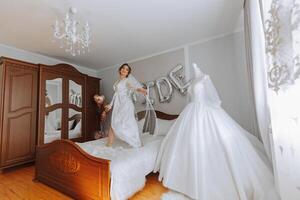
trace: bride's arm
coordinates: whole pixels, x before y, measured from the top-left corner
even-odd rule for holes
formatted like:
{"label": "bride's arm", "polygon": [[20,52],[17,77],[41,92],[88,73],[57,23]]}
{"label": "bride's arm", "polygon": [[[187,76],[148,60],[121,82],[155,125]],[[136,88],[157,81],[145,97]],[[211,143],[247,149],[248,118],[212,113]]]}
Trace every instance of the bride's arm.
{"label": "bride's arm", "polygon": [[136,91],[141,93],[146,96],[147,94],[147,90],[143,88],[137,88]]}
{"label": "bride's arm", "polygon": [[130,82],[127,82],[127,86],[130,90],[135,91],[141,93],[146,96],[147,94],[147,90],[142,87],[137,87],[139,88],[134,87]]}
{"label": "bride's arm", "polygon": [[[110,111],[113,106],[116,96],[116,92],[115,92],[114,92],[114,94],[110,103],[105,106],[105,110],[106,112]],[[116,91],[116,83],[117,85],[118,81],[116,81],[113,86],[114,89],[115,90],[113,91]]]}
{"label": "bride's arm", "polygon": [[108,105],[105,106],[105,110],[106,112],[110,111],[114,103],[115,97],[116,97],[116,93],[115,92],[111,101]]}
{"label": "bride's arm", "polygon": [[131,90],[133,92],[137,92],[141,93],[145,95],[147,95],[147,90],[143,88],[143,86],[131,73],[127,78],[126,85],[130,91]]}

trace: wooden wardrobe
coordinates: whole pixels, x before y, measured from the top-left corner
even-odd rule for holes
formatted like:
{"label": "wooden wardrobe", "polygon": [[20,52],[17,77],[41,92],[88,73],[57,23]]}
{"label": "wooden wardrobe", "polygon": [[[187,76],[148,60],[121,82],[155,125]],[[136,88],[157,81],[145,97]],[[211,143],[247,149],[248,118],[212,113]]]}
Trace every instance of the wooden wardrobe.
{"label": "wooden wardrobe", "polygon": [[35,156],[35,151],[37,131],[38,93],[39,70],[37,65],[25,62],[5,58],[1,58],[0,73],[0,102],[1,100],[0,109],[0,139],[1,151],[0,155],[1,159],[0,168],[5,168],[33,161]]}
{"label": "wooden wardrobe", "polygon": [[[46,117],[50,112],[59,108],[61,109],[61,120],[59,124],[53,117],[52,122],[58,124],[57,130],[50,128],[54,133],[61,130],[61,137],[58,139],[71,139],[75,141],[84,141],[93,139],[94,132],[99,129],[99,122],[96,110],[96,106],[93,100],[93,95],[100,92],[100,79],[83,74],[76,70],[73,66],[65,64],[61,64],[53,66],[48,66],[40,64],[34,64],[13,59],[2,57],[0,59],[0,170],[6,168],[34,161],[35,157],[35,150],[36,146],[44,143],[42,137],[45,128],[44,123]],[[62,82],[61,94],[56,93],[62,100],[61,105],[45,106],[45,86],[46,80],[52,80],[56,78],[61,78]],[[79,120],[82,126],[77,127],[80,131],[80,137],[70,138],[68,134],[69,127],[73,129]],[[81,95],[67,88],[71,85],[73,86],[80,85]],[[71,109],[72,113],[68,115]]]}

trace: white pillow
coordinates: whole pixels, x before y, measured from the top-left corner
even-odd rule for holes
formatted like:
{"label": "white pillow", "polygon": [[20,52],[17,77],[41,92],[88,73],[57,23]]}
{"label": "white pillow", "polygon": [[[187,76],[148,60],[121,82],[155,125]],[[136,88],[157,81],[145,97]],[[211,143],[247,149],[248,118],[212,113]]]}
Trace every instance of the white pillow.
{"label": "white pillow", "polygon": [[160,118],[157,119],[156,132],[155,130],[156,134],[156,135],[160,135],[164,136],[167,135],[167,134],[172,126],[176,120],[177,119],[171,120],[158,119]]}

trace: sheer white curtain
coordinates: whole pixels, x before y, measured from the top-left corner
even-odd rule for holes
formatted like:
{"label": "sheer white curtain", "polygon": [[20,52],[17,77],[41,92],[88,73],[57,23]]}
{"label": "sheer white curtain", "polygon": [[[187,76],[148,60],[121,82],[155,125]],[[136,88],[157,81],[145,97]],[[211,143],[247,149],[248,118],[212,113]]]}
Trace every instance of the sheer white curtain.
{"label": "sheer white curtain", "polygon": [[295,200],[300,200],[300,82],[299,78],[300,72],[300,29],[299,25],[300,21],[300,0],[266,0],[262,2],[263,4],[263,14],[265,21],[266,55],[268,67],[268,93],[271,116],[272,128],[274,144],[275,160],[277,171],[277,176],[280,192],[282,199]]}
{"label": "sheer white curtain", "polygon": [[[300,200],[300,81],[299,77],[300,73],[300,0],[246,0],[245,5],[246,14],[245,19],[249,22],[246,26],[246,31],[249,39],[248,49],[251,43],[251,55],[250,59],[252,68],[253,81],[258,120],[259,121],[260,110],[269,107],[272,133],[271,138],[273,161],[275,169],[275,177],[282,200]],[[264,38],[260,42],[262,46],[258,46],[256,42],[261,35],[255,27],[262,23],[255,24],[255,19],[259,20],[261,17],[264,28]],[[258,95],[259,87],[259,83],[261,88],[265,88],[262,98],[267,99],[266,104],[258,104]],[[260,79],[257,77],[264,77],[264,82]],[[260,55],[265,58],[260,58],[256,53]],[[261,59],[260,63],[254,61]],[[263,132],[261,132],[264,143]],[[259,18],[257,14],[262,14]],[[265,60],[265,65],[262,60]],[[249,30],[249,24],[251,25]]]}
{"label": "sheer white curtain", "polygon": [[251,77],[255,103],[257,121],[260,133],[260,139],[263,141],[266,152],[270,160],[272,159],[271,143],[270,132],[269,125],[270,127],[270,116],[267,98],[267,70],[265,60],[265,47],[264,36],[263,23],[261,14],[260,9],[260,5],[258,0],[245,0],[244,15],[245,36],[247,59],[247,63],[248,69]]}

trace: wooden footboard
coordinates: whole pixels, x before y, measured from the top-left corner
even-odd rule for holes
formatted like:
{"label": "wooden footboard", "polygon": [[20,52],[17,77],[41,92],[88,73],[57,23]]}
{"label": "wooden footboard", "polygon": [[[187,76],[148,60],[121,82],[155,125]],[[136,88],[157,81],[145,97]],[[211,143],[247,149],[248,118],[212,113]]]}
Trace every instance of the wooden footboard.
{"label": "wooden footboard", "polygon": [[86,153],[77,145],[73,142],[68,140],[59,140],[37,147],[36,156],[36,180],[46,184],[76,199],[85,199],[110,200],[110,162],[111,161],[94,157]]}

